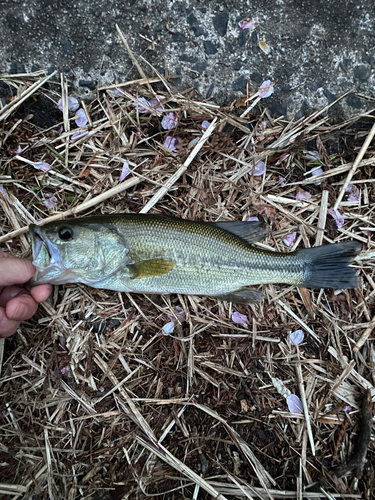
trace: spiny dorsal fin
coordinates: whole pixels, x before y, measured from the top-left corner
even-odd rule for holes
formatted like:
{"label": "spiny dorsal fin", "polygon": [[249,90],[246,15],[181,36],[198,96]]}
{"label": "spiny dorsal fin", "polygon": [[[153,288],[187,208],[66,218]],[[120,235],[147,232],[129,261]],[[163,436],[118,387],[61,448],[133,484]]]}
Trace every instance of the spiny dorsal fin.
{"label": "spiny dorsal fin", "polygon": [[246,241],[251,244],[259,241],[267,237],[269,233],[269,228],[265,223],[258,221],[225,221],[223,222],[216,222],[215,225],[227,231],[232,233]]}
{"label": "spiny dorsal fin", "polygon": [[131,279],[135,279],[150,278],[166,274],[172,270],[176,263],[172,261],[165,259],[151,259],[153,260],[142,261],[128,266],[134,273]]}

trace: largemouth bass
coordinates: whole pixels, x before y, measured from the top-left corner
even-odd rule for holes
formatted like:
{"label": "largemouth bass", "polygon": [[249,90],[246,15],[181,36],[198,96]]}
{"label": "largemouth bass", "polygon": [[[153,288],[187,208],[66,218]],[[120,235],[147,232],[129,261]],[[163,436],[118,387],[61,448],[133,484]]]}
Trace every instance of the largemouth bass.
{"label": "largemouth bass", "polygon": [[171,293],[207,295],[238,303],[257,302],[263,298],[263,294],[250,286],[257,284],[282,283],[305,287],[349,289],[359,286],[359,278],[355,270],[348,265],[361,250],[361,244],[354,241],[334,244],[287,253],[267,251],[251,245],[267,235],[267,229],[261,222],[197,222],[166,216],[143,214],[116,214],[81,218],[52,222],[42,226],[30,225],[33,256],[33,263],[37,269],[33,284],[49,283],[53,284],[82,283],[95,287],[120,291],[164,294]]}

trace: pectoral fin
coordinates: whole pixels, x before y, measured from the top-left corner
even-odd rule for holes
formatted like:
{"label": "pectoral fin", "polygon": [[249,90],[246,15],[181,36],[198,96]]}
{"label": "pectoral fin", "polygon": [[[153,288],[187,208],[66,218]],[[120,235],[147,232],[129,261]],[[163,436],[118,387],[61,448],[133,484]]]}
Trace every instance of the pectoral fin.
{"label": "pectoral fin", "polygon": [[128,266],[133,273],[132,279],[137,279],[150,278],[166,274],[171,271],[174,267],[176,263],[172,261],[164,259],[151,259],[153,260],[142,261],[138,263],[132,264]]}
{"label": "pectoral fin", "polygon": [[223,295],[215,295],[215,298],[240,304],[254,304],[259,302],[264,299],[264,294],[258,290],[250,287],[247,287],[242,289],[236,290]]}
{"label": "pectoral fin", "polygon": [[269,230],[268,226],[264,223],[259,221],[225,221],[215,223],[215,225],[225,230],[230,232],[252,244],[266,238],[269,234]]}

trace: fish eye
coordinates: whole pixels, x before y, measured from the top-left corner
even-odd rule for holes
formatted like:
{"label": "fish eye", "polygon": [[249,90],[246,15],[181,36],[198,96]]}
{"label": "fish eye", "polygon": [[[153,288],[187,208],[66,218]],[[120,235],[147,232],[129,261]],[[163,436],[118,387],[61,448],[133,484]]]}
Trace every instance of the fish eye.
{"label": "fish eye", "polygon": [[63,241],[71,241],[69,240],[73,239],[73,231],[71,227],[64,227],[60,229],[58,234],[60,239]]}

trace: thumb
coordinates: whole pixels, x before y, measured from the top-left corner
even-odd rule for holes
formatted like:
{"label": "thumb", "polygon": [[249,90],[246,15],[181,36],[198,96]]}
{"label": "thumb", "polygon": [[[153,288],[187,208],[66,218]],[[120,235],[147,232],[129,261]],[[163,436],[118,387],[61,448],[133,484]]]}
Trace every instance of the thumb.
{"label": "thumb", "polygon": [[22,284],[27,282],[34,275],[36,270],[34,266],[30,260],[17,258],[5,253],[0,252],[0,286],[7,286],[15,284]]}

